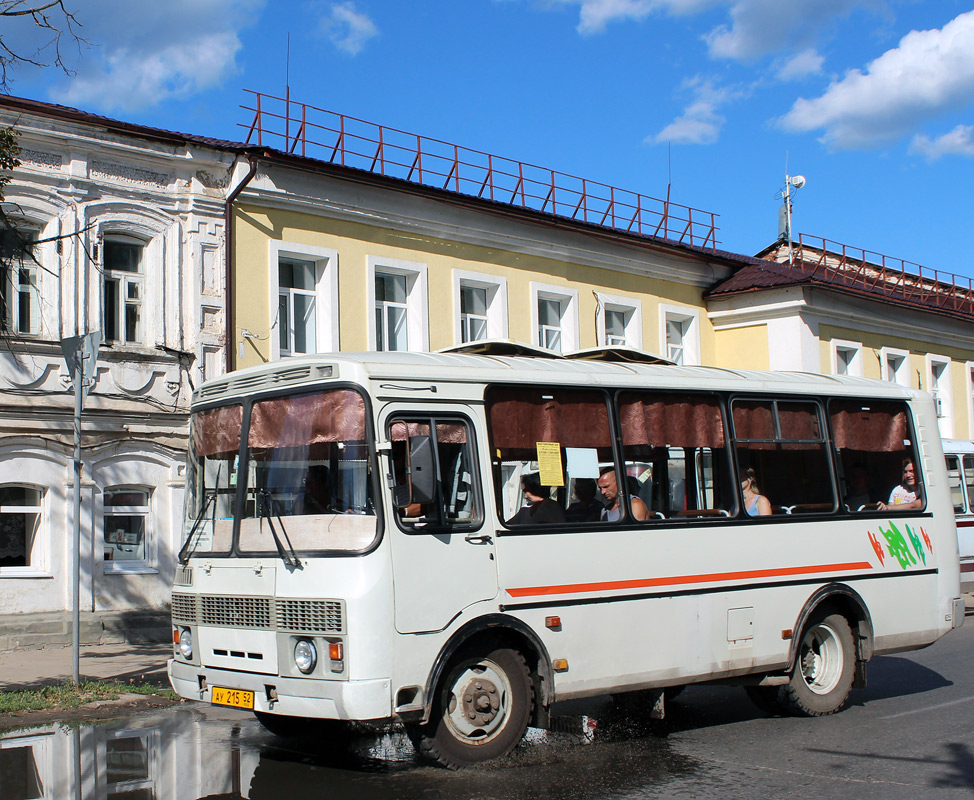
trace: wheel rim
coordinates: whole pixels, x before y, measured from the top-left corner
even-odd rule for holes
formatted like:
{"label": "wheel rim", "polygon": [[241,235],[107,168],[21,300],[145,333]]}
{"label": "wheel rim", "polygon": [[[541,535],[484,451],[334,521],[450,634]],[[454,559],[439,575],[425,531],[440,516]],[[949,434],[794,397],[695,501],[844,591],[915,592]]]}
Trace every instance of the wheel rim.
{"label": "wheel rim", "polygon": [[482,744],[496,737],[504,728],[510,716],[510,699],[512,695],[512,688],[506,673],[491,660],[485,659],[474,663],[463,665],[456,672],[448,690],[446,721],[455,737],[470,744]]}
{"label": "wheel rim", "polygon": [[841,677],[843,666],[843,654],[841,644],[834,630],[827,625],[819,624],[810,628],[804,635],[801,645],[799,667],[806,686],[813,692],[820,695],[827,694],[835,689]]}

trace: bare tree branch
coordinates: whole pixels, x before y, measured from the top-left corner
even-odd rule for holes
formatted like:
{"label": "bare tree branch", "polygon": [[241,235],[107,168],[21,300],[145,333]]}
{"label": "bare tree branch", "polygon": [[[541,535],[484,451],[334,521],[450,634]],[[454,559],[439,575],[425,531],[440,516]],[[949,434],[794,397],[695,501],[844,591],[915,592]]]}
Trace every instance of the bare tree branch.
{"label": "bare tree branch", "polygon": [[69,76],[76,74],[66,60],[66,48],[73,44],[80,52],[83,47],[90,47],[90,43],[80,35],[79,30],[83,25],[65,5],[65,0],[0,0],[0,26],[4,19],[30,17],[37,29],[43,32],[46,40],[31,52],[11,45],[0,27],[0,91],[8,92],[12,79],[9,73],[18,67],[28,65],[39,67],[53,66]]}

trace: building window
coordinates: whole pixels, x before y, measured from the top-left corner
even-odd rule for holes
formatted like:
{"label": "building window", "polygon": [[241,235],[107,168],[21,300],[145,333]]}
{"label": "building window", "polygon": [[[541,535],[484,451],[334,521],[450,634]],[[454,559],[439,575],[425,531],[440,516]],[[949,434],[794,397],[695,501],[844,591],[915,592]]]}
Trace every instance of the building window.
{"label": "building window", "polygon": [[370,257],[368,262],[369,270],[369,298],[373,315],[369,331],[369,348],[378,351],[426,351],[429,347],[426,298],[426,265],[394,259],[378,259]]}
{"label": "building window", "polygon": [[601,346],[627,346],[637,348],[642,348],[642,322],[640,302],[629,298],[612,296],[596,292],[597,308],[596,325],[597,340]]}
{"label": "building window", "polygon": [[460,291],[461,319],[461,339],[463,343],[481,340],[488,338],[487,297],[487,288],[475,286],[461,286]]}
{"label": "building window", "polygon": [[833,375],[862,376],[863,372],[862,365],[861,345],[857,343],[840,341],[833,341]]}
{"label": "building window", "polygon": [[38,536],[42,515],[42,490],[33,487],[18,485],[0,486],[0,568],[19,567],[37,567]]}
{"label": "building window", "polygon": [[968,361],[967,366],[967,396],[969,420],[968,434],[968,438],[974,438],[974,363]]}
{"label": "building window", "polygon": [[698,312],[685,309],[662,306],[661,311],[661,339],[666,345],[666,357],[677,365],[696,365],[700,364],[699,329]]}
{"label": "building window", "polygon": [[147,558],[147,521],[149,517],[149,493],[146,489],[117,487],[104,490],[104,561],[109,562],[145,562]]}
{"label": "building window", "polygon": [[950,360],[928,356],[928,389],[933,396],[941,435],[943,437],[953,437],[953,428],[952,401],[950,375]]}
{"label": "building window", "polygon": [[547,286],[531,283],[533,302],[532,313],[535,342],[538,346],[560,353],[569,352],[578,348],[577,295],[576,290],[566,290],[560,287]]}
{"label": "building window", "polygon": [[104,281],[103,310],[104,316],[103,333],[106,342],[137,343],[143,341],[143,301],[144,279],[142,264],[144,244],[129,238],[114,237],[105,239],[103,253]]}
{"label": "building window", "polygon": [[909,355],[908,351],[883,348],[881,357],[882,365],[882,378],[890,382],[905,386],[910,386],[909,363]]}
{"label": "building window", "polygon": [[454,305],[456,311],[454,324],[454,342],[463,343],[489,339],[499,339],[508,337],[507,298],[506,280],[486,274],[457,270],[453,270],[453,281]]}
{"label": "building window", "polygon": [[407,281],[405,276],[376,273],[375,282],[376,349],[380,351],[404,351],[409,349],[409,342],[407,325],[408,309],[406,303]]}
{"label": "building window", "polygon": [[278,320],[280,356],[290,355],[316,352],[316,271],[315,262],[282,257],[279,261],[278,270],[279,299]]}
{"label": "building window", "polygon": [[34,244],[35,233],[6,227],[0,234],[0,322],[5,333],[18,334],[38,334],[41,328],[38,280],[39,273]]}

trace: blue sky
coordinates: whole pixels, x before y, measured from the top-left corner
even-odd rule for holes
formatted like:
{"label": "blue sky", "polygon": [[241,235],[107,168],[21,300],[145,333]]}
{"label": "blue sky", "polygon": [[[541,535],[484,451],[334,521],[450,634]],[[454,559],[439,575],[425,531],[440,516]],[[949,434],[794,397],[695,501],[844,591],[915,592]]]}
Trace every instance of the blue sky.
{"label": "blue sky", "polygon": [[[718,214],[722,248],[751,255],[775,240],[783,176],[802,174],[808,183],[794,194],[794,230],[963,276],[974,276],[974,229],[969,186],[974,174],[974,13],[970,0],[519,0],[133,0],[68,0],[91,47],[67,53],[74,75],[30,67],[12,73],[11,93],[162,128],[235,140],[245,136],[244,88],[281,96],[288,81],[292,98],[325,109],[662,198],[671,182],[673,201]],[[29,26],[5,23],[4,42],[27,49],[43,43]]]}

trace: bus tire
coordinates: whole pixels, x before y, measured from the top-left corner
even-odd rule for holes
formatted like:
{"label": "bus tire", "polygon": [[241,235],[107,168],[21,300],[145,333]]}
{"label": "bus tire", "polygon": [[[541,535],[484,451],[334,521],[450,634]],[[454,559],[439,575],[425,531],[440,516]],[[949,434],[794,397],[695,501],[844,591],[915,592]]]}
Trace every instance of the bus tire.
{"label": "bus tire", "polygon": [[348,723],[340,720],[322,719],[291,716],[259,711],[255,710],[254,715],[264,728],[275,735],[284,738],[311,738],[319,740],[334,740],[347,737],[349,733]]}
{"label": "bus tire", "polygon": [[482,642],[464,645],[454,656],[435,690],[429,723],[411,727],[410,736],[420,755],[448,768],[455,769],[505,756],[522,740],[533,710],[534,690],[525,660],[521,653],[494,642]]}
{"label": "bus tire", "polygon": [[810,717],[828,715],[838,712],[846,705],[853,685],[855,669],[855,651],[852,631],[846,618],[839,613],[813,617],[803,631],[794,667],[789,683],[780,688],[778,699],[783,710],[793,715]]}

